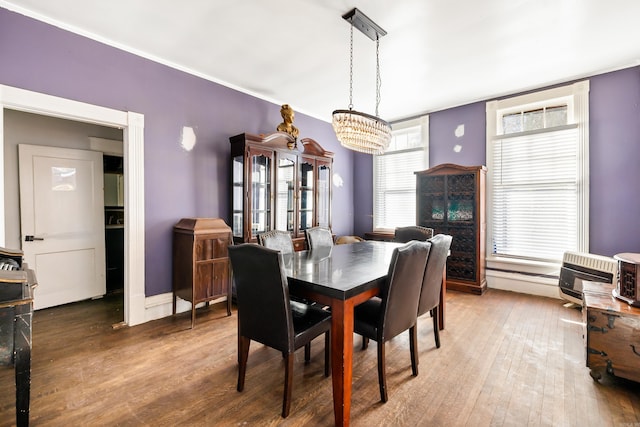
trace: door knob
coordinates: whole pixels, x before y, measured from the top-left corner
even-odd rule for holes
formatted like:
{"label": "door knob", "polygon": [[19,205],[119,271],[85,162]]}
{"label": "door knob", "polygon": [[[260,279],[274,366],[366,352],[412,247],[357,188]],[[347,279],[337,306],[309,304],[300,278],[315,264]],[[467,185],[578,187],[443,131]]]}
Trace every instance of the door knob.
{"label": "door knob", "polygon": [[32,241],[41,241],[45,239],[43,238],[35,237],[32,235],[26,235],[25,237],[25,241],[29,242]]}

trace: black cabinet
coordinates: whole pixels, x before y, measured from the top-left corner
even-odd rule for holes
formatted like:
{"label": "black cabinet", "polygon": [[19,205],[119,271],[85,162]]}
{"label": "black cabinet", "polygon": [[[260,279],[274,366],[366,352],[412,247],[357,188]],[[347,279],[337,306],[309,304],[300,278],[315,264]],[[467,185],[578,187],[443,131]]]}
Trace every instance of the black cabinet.
{"label": "black cabinet", "polygon": [[105,243],[106,265],[106,287],[107,293],[111,293],[124,290],[124,225],[107,225],[105,229]]}
{"label": "black cabinet", "polygon": [[481,295],[486,289],[485,260],[485,235],[486,231],[485,208],[485,190],[486,166],[462,166],[451,164],[442,164],[424,171],[416,172],[417,224],[426,227],[433,228],[436,234],[441,233],[453,236],[450,256],[447,261],[447,288]]}

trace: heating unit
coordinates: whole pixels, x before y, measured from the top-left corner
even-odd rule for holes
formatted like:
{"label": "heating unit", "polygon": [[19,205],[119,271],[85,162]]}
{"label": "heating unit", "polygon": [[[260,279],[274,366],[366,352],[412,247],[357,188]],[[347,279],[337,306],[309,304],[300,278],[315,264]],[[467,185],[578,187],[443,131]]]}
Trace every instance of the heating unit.
{"label": "heating unit", "polygon": [[564,253],[562,266],[560,271],[559,282],[559,287],[560,297],[571,302],[582,305],[582,281],[600,282],[614,284],[617,282],[618,267],[618,262],[612,258],[593,254],[568,251]]}

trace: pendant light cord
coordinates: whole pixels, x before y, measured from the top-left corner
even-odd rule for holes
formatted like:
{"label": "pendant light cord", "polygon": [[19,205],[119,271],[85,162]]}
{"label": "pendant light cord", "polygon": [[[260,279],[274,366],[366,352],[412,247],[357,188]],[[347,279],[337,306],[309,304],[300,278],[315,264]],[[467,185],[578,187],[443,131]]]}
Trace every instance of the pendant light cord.
{"label": "pendant light cord", "polygon": [[353,22],[351,22],[350,37],[350,71],[349,94],[349,104],[348,106],[349,110],[353,110]]}
{"label": "pendant light cord", "polygon": [[380,74],[379,50],[379,36],[376,36],[376,97],[375,116],[378,117],[378,111],[380,100],[381,79]]}
{"label": "pendant light cord", "polygon": [[[376,95],[375,116],[377,117],[379,113],[380,96],[381,84],[380,67],[379,54],[379,37],[377,34],[376,39]],[[349,104],[348,106],[349,110],[353,110],[353,26],[354,28],[353,22],[351,22],[350,35],[350,62],[349,85]]]}

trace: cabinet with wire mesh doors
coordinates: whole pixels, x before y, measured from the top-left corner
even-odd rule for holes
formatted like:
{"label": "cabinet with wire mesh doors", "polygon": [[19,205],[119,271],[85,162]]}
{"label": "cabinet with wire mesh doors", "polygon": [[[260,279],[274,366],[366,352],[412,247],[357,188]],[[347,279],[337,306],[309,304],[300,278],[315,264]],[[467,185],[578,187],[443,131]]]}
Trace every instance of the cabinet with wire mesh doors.
{"label": "cabinet with wire mesh doors", "polygon": [[583,309],[584,336],[586,352],[586,365],[590,370],[590,374],[594,380],[600,380],[606,375],[611,375],[635,381],[640,383],[640,309],[614,297],[613,293],[614,285],[606,283],[583,281]]}
{"label": "cabinet with wire mesh doors", "polygon": [[174,226],[173,233],[173,314],[176,314],[178,298],[191,303],[191,327],[194,328],[197,304],[203,303],[207,306],[211,303],[226,302],[227,315],[231,315],[231,283],[230,264],[228,256],[228,246],[232,244],[231,229],[221,218],[183,218]]}
{"label": "cabinet with wire mesh doors", "polygon": [[442,164],[423,171],[416,172],[416,225],[432,228],[435,234],[447,234],[453,237],[450,255],[447,260],[446,273],[447,289],[471,293],[481,295],[487,288],[484,263],[486,222],[485,217],[485,180],[487,170],[485,166],[463,166],[452,164]]}

